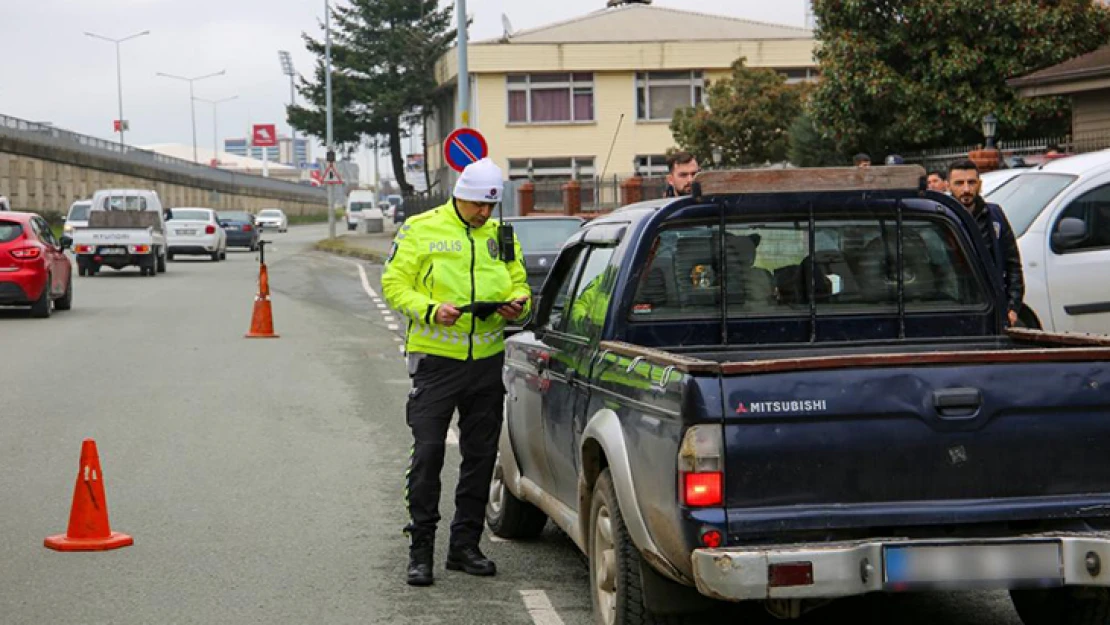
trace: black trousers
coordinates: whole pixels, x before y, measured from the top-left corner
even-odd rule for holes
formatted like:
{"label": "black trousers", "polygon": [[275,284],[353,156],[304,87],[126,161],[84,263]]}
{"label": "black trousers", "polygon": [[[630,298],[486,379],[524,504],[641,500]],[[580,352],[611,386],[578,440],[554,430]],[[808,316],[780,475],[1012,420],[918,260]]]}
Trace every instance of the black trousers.
{"label": "black trousers", "polygon": [[502,380],[503,354],[481,360],[461,361],[435,356],[424,356],[412,376],[413,383],[407,404],[407,421],[414,439],[407,476],[406,497],[410,520],[405,530],[414,545],[433,538],[440,517],[438,508],[441,492],[441,475],[449,426],[456,408],[459,413],[459,442],[462,460],[455,498],[455,516],[451,526],[450,546],[455,547],[477,545],[482,534],[485,513],[503,419],[503,400],[505,392]]}

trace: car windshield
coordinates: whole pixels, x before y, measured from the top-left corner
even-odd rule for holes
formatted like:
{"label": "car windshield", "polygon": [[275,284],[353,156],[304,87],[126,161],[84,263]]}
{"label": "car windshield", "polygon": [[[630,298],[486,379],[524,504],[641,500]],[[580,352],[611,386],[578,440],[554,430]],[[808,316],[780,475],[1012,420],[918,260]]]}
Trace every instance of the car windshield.
{"label": "car windshield", "polygon": [[259,213],[259,216],[274,217],[279,217],[283,214],[278,210],[264,210]]}
{"label": "car windshield", "polygon": [[220,212],[218,214],[220,221],[236,221],[247,222],[251,221],[250,215],[242,212]]}
{"label": "car windshield", "polygon": [[5,221],[0,221],[0,243],[6,243],[14,240],[22,234],[22,226],[17,223]]}
{"label": "car windshield", "polygon": [[569,219],[527,219],[511,222],[512,226],[520,244],[523,252],[527,254],[536,253],[558,252],[569,237],[580,228],[583,222]]}
{"label": "car windshield", "polygon": [[105,210],[114,211],[143,211],[147,209],[147,202],[145,198],[140,196],[129,196],[122,195],[118,196],[111,196],[105,197],[101,207]]}
{"label": "car windshield", "polygon": [[199,210],[177,209],[172,209],[172,216],[171,221],[209,221],[209,214],[207,211]]}
{"label": "car windshield", "polygon": [[76,204],[71,207],[67,220],[70,221],[85,221],[88,219],[88,215],[91,205],[87,203],[83,204]]}
{"label": "car windshield", "polygon": [[1022,236],[1045,208],[1059,193],[1077,179],[1075,175],[1040,173],[1027,173],[1019,175],[985,196],[989,202],[999,205],[1003,210],[1012,227],[1016,237]]}
{"label": "car windshield", "polygon": [[393,196],[387,196],[387,201],[394,206],[398,206],[402,204],[402,196],[391,195]]}
{"label": "car windshield", "polygon": [[375,209],[375,204],[371,202],[352,202],[350,207],[352,211],[361,211],[367,209]]}

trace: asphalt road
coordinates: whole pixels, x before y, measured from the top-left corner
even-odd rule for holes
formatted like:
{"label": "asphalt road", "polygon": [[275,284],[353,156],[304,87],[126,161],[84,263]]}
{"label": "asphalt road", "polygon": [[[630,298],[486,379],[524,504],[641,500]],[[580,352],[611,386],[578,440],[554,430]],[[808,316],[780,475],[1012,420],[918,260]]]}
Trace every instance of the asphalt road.
{"label": "asphalt road", "polygon": [[[586,563],[568,538],[550,526],[540,540],[526,543],[487,541],[482,548],[499,564],[499,576],[488,580],[445,571],[446,522],[439,533],[435,587],[412,589],[403,583],[406,553],[402,488],[410,441],[402,413],[409,382],[398,350],[400,321],[372,299],[379,290],[380,267],[311,252],[311,243],[327,234],[324,226],[310,226],[266,236],[276,242],[268,252],[277,340],[246,340],[259,266],[253,253],[232,250],[226,263],[184,259],[156,278],[139,277],[135,270],[76,279],[74,309],[45,320],[30,319],[23,310],[0,310],[0,624],[310,623],[493,624],[585,625],[591,622]],[[1018,624],[1005,593],[862,598],[833,604],[805,618],[803,623]],[[101,455],[113,529],[134,535],[135,546],[104,553],[59,553],[43,548],[43,537],[66,530],[82,438],[95,438]],[[459,455],[449,446],[441,514],[450,520]],[[741,613],[725,608],[702,622],[736,622]]]}

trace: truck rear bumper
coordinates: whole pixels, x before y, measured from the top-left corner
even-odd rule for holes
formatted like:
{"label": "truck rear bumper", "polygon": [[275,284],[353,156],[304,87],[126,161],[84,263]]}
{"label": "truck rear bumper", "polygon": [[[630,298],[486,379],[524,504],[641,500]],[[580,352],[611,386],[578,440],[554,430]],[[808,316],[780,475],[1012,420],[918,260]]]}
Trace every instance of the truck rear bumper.
{"label": "truck rear bumper", "polygon": [[1012,539],[912,541],[894,539],[842,543],[696,549],[691,556],[697,589],[705,596],[730,601],[785,599],[834,598],[877,592],[899,592],[925,590],[1007,589],[1021,587],[1049,587],[1067,585],[1110,586],[1110,533],[1029,535]]}

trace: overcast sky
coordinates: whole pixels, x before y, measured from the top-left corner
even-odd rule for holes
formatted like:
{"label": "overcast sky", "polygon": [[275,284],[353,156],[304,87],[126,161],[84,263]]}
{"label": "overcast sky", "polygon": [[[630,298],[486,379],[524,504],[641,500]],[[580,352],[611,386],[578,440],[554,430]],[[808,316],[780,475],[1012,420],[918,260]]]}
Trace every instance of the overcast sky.
{"label": "overcast sky", "polygon": [[[289,100],[289,79],[282,75],[277,50],[290,50],[297,70],[308,73],[313,63],[300,38],[302,31],[320,35],[324,0],[0,0],[0,113],[33,121],[45,121],[82,133],[113,139],[112,121],[118,117],[114,44],[84,36],[85,30],[116,39],[148,29],[152,34],[122,43],[124,116],[131,122],[128,144],[192,143],[188,83],[155,76],[159,72],[194,77],[226,69],[226,75],[195,82],[196,97],[214,100],[237,95],[239,99],[219,106],[219,138],[243,136],[249,123],[277,122],[281,134],[288,134],[283,107]],[[468,0],[468,11],[475,17],[470,37],[483,40],[501,35],[501,13],[507,14],[516,30],[530,29],[604,8],[606,0]],[[799,26],[805,25],[805,0],[655,0],[657,5]],[[198,145],[212,147],[212,105],[196,103]]]}

